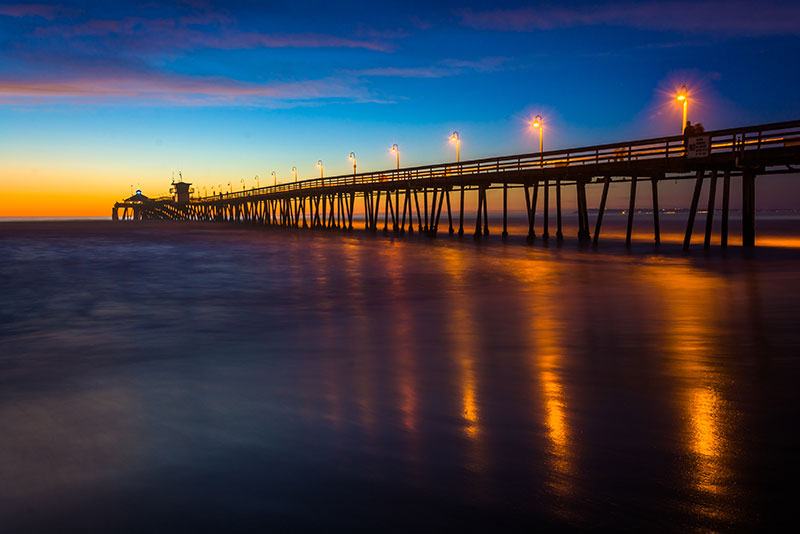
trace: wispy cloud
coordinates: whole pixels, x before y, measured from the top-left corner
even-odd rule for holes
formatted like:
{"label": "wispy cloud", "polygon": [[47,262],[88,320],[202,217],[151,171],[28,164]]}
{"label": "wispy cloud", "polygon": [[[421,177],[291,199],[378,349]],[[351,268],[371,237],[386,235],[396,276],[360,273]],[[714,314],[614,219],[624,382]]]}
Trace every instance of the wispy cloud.
{"label": "wispy cloud", "polygon": [[211,48],[225,50],[263,48],[320,48],[324,47],[341,48],[361,48],[370,50],[383,51],[390,49],[390,45],[376,39],[352,39],[329,35],[312,33],[260,32],[241,31],[223,19],[192,16],[178,19],[129,17],[118,19],[91,19],[78,24],[58,24],[37,28],[33,35],[38,38],[46,38],[69,42],[80,41],[81,48],[92,47],[106,50],[110,49],[129,50],[134,52],[188,50],[199,48]]}
{"label": "wispy cloud", "polygon": [[367,90],[352,81],[339,78],[329,78],[292,82],[278,82],[261,84],[245,82],[219,77],[194,77],[154,72],[149,74],[132,72],[128,73],[85,75],[67,80],[21,80],[14,78],[0,78],[0,101],[15,103],[33,103],[47,101],[86,102],[95,103],[127,101],[136,102],[160,102],[188,105],[244,105],[270,107],[330,99],[362,102],[374,100]]}
{"label": "wispy cloud", "polygon": [[35,17],[42,18],[46,20],[54,20],[62,10],[56,6],[41,4],[9,4],[7,5],[0,5],[0,15],[14,18]]}
{"label": "wispy cloud", "polygon": [[759,2],[757,6],[750,2],[736,1],[700,0],[696,1],[645,2],[641,3],[626,2],[569,8],[565,7],[530,7],[481,11],[467,9],[459,12],[462,24],[477,29],[503,31],[532,31],[584,26],[615,26],[655,30],[706,33],[721,33],[741,35],[800,34],[800,5],[795,2]]}
{"label": "wispy cloud", "polygon": [[[365,35],[359,37],[315,32],[293,33],[268,30],[277,24],[263,16],[256,21],[244,20],[245,30],[240,29],[241,12],[237,18],[227,11],[208,7],[202,3],[181,1],[176,4],[168,2],[142,9],[129,5],[120,7],[110,4],[102,10],[72,8],[68,9],[47,5],[0,5],[0,16],[19,18],[21,23],[12,26],[16,33],[5,50],[0,49],[0,60],[8,67],[0,75],[0,98],[5,103],[80,102],[168,102],[190,105],[226,105],[281,106],[312,102],[337,101],[361,102],[375,100],[361,81],[352,76],[330,76],[330,70],[304,75],[300,69],[272,76],[272,81],[260,82],[266,68],[255,63],[219,70],[216,58],[203,62],[207,50],[247,50],[273,48],[330,48],[384,51],[390,48],[385,37]],[[207,76],[211,72],[225,72],[225,76]],[[188,72],[174,72],[188,63]]]}
{"label": "wispy cloud", "polygon": [[438,78],[454,76],[467,72],[493,72],[501,69],[508,68],[511,58],[499,57],[488,57],[475,60],[446,59],[434,65],[415,67],[381,67],[349,72],[357,76],[370,77],[430,78]]}

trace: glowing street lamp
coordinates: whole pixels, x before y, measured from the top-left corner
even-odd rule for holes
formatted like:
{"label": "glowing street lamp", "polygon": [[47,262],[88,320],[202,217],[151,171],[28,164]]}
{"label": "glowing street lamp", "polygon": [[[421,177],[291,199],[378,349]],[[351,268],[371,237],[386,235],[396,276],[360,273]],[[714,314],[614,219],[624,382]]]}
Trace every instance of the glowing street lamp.
{"label": "glowing street lamp", "polygon": [[260,188],[260,183],[259,176],[257,175],[255,175],[255,179],[257,184],[257,188]]}
{"label": "glowing street lamp", "polygon": [[532,123],[531,122],[531,127],[539,130],[539,149],[540,153],[543,152],[543,121],[541,115],[536,115]]}
{"label": "glowing street lamp", "polygon": [[273,171],[272,170],[271,175],[273,178],[274,182],[274,186],[278,185],[277,184],[277,176],[275,171]]}
{"label": "glowing street lamp", "polygon": [[681,133],[682,135],[687,123],[688,100],[689,100],[688,94],[688,90],[686,85],[682,85],[679,90],[675,100],[682,102],[683,108],[683,118],[681,128]]}
{"label": "glowing street lamp", "polygon": [[450,140],[455,141],[456,145],[457,157],[457,162],[460,162],[460,137],[458,132],[454,131],[451,136]]}
{"label": "glowing street lamp", "polygon": [[389,150],[394,153],[396,157],[396,168],[399,169],[399,149],[397,144],[393,144],[391,149]]}
{"label": "glowing street lamp", "polygon": [[231,182],[228,182],[229,190],[230,188],[230,193],[232,193],[233,192],[232,187],[232,186]]}
{"label": "glowing street lamp", "polygon": [[293,166],[291,169],[291,172],[293,173],[296,183],[298,180],[297,175],[297,171],[296,167]]}
{"label": "glowing street lamp", "polygon": [[351,152],[349,156],[349,160],[352,162],[353,166],[353,171],[354,177],[356,174],[356,160],[355,153],[353,152]]}
{"label": "glowing street lamp", "polygon": [[323,165],[322,160],[318,160],[317,164],[316,164],[317,166],[320,170],[320,177],[323,178]]}

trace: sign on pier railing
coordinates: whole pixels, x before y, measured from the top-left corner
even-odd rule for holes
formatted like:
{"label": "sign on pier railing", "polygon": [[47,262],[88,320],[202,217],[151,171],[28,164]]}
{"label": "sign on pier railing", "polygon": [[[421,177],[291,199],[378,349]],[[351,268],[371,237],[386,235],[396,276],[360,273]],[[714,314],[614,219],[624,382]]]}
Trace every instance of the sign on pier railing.
{"label": "sign on pier railing", "polygon": [[687,159],[704,158],[708,157],[710,148],[710,136],[696,136],[687,138],[687,146],[686,155]]}

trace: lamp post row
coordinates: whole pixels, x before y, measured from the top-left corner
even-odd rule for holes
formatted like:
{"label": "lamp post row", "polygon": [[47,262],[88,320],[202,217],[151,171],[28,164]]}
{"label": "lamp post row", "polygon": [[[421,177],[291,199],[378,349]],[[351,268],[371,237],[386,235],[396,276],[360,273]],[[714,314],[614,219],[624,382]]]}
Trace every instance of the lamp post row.
{"label": "lamp post row", "polygon": [[[686,85],[682,85],[678,91],[675,99],[682,104],[682,114],[681,133],[683,134],[687,121],[689,93]],[[536,115],[530,124],[532,129],[538,130],[539,134],[539,153],[543,152],[544,123],[541,115]],[[460,163],[460,135],[458,131],[453,131],[449,140],[456,143],[456,161]],[[398,144],[393,144],[390,150],[396,157],[396,168],[400,170],[400,156]],[[357,165],[355,152],[351,152],[348,159],[353,163],[353,175],[357,175]],[[320,171],[320,178],[324,178],[324,168],[322,160],[318,160],[316,165]],[[298,180],[297,168],[293,166],[291,170],[296,183]],[[275,171],[272,171],[274,185],[277,185],[277,176]],[[255,178],[258,187],[260,187],[258,174]],[[245,186],[244,179],[242,179],[243,189]],[[230,181],[228,185],[232,189]],[[220,190],[223,188],[220,184]]]}

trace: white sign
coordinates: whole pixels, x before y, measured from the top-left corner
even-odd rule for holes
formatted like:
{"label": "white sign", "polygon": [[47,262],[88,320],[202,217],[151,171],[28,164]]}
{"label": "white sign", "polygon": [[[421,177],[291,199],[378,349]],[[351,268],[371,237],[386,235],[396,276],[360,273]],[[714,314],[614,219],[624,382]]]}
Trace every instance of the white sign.
{"label": "white sign", "polygon": [[694,136],[692,137],[688,137],[686,155],[687,158],[705,158],[709,156],[710,142],[710,136]]}

